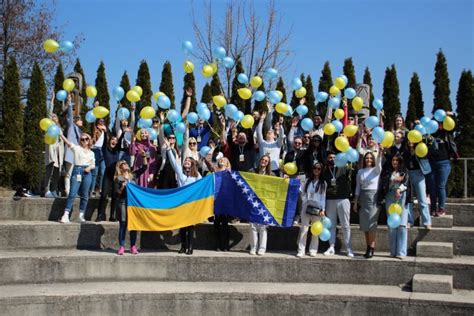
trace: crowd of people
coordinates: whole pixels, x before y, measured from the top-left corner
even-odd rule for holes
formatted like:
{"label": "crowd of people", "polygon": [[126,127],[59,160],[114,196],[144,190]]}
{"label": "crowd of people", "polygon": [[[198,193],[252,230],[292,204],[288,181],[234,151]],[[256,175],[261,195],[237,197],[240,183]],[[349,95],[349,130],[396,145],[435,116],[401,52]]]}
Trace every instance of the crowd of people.
{"label": "crowd of people", "polygon": [[[387,211],[392,204],[399,204],[402,210],[400,226],[389,228],[390,256],[402,258],[407,255],[407,229],[415,223],[413,203],[417,199],[421,216],[420,226],[431,230],[431,216],[445,215],[446,199],[446,186],[450,170],[450,159],[458,154],[452,133],[443,130],[441,123],[438,132],[422,137],[429,149],[428,155],[420,159],[415,153],[415,146],[407,138],[408,129],[401,114],[397,115],[394,122],[381,122],[386,130],[391,130],[396,137],[393,146],[385,148],[374,140],[371,129],[364,125],[364,118],[343,102],[344,117],[342,121],[343,125],[358,125],[358,134],[348,138],[350,143],[360,154],[358,162],[336,167],[335,135],[324,135],[323,126],[331,120],[333,112],[329,107],[324,116],[318,111],[313,116],[314,129],[307,131],[301,128],[301,117],[293,117],[290,122],[273,110],[273,104],[268,103],[265,112],[252,111],[255,123],[252,128],[244,129],[235,121],[228,119],[210,103],[211,117],[208,121],[200,120],[194,124],[188,124],[183,135],[176,133],[162,111],[153,121],[152,133],[147,129],[136,129],[135,104],[132,105],[130,118],[121,120],[116,117],[113,130],[109,130],[102,119],[96,120],[91,135],[82,131],[83,123],[80,116],[73,116],[73,105],[70,98],[65,102],[64,109],[67,114],[67,122],[59,141],[52,145],[46,145],[45,197],[59,196],[59,179],[64,175],[64,190],[67,196],[66,208],[60,222],[68,224],[75,196],[80,195],[79,222],[85,221],[84,215],[89,197],[99,191],[100,197],[96,221],[106,221],[106,200],[111,197],[109,221],[120,221],[118,255],[124,254],[127,222],[126,199],[126,185],[132,181],[141,187],[166,189],[185,186],[212,172],[227,170],[250,172],[276,177],[298,177],[301,184],[297,216],[294,223],[300,227],[297,243],[297,257],[306,256],[306,242],[310,225],[326,217],[333,223],[330,230],[329,247],[323,255],[335,255],[336,223],[340,223],[346,256],[353,257],[350,223],[351,209],[359,216],[360,229],[365,233],[367,248],[364,257],[371,258],[375,253],[377,225],[381,210]],[[267,242],[267,225],[251,223],[250,255],[265,255]],[[213,219],[216,236],[216,249],[229,251],[229,224],[233,219],[226,215],[220,215]],[[179,253],[193,254],[194,226],[180,228],[181,246]],[[184,123],[189,112],[192,91],[187,88],[181,114]],[[318,249],[318,236],[313,235],[309,248],[309,256],[316,256]],[[294,162],[298,168],[296,174],[288,175],[283,167],[287,162]],[[137,232],[130,232],[131,252],[137,254]],[[214,119],[221,124],[218,135],[212,127]],[[208,145],[212,149],[203,157],[199,150]],[[51,119],[59,125],[58,113],[50,113]]]}

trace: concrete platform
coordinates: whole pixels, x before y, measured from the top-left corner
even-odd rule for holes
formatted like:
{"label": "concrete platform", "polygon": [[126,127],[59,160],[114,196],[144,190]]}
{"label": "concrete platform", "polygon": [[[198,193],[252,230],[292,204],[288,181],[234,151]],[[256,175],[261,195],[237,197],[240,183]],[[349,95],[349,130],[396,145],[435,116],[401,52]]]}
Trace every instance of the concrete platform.
{"label": "concrete platform", "polygon": [[454,223],[453,215],[446,215],[438,217],[432,217],[431,219],[433,228],[434,227],[438,227],[449,228],[453,227],[453,221]]}
{"label": "concrete platform", "polygon": [[433,242],[419,241],[416,246],[416,252],[418,257],[444,258],[453,258],[453,244],[444,242]]}
{"label": "concrete platform", "polygon": [[92,315],[150,315],[158,313],[162,315],[314,315],[397,315],[472,314],[474,310],[474,296],[472,291],[455,291],[452,295],[411,293],[402,291],[399,287],[388,286],[333,284],[284,283],[208,282],[103,282],[99,283],[77,283],[49,285],[17,285],[0,287],[0,310],[8,315],[24,315],[28,314],[57,315],[71,314]]}
{"label": "concrete platform", "polygon": [[315,257],[296,258],[294,253],[268,253],[263,256],[252,256],[245,252],[221,252],[198,250],[191,256],[181,255],[174,251],[143,251],[138,255],[132,255],[128,252],[123,256],[116,255],[115,251],[63,250],[47,250],[31,251],[5,251],[0,253],[0,285],[13,284],[78,282],[140,281],[247,282],[322,283],[366,284],[404,286],[410,286],[414,274],[437,274],[454,276],[454,288],[474,290],[474,279],[471,274],[474,269],[474,257],[456,257],[452,259],[435,259],[408,257],[403,260],[388,257],[388,253],[381,253],[369,260],[362,257],[362,253],[356,253],[356,257],[351,259],[343,255],[327,256],[319,254]]}
{"label": "concrete platform", "polygon": [[416,293],[429,293],[448,294],[452,294],[453,290],[453,277],[449,275],[420,274],[416,274],[413,278],[412,287],[412,291]]}

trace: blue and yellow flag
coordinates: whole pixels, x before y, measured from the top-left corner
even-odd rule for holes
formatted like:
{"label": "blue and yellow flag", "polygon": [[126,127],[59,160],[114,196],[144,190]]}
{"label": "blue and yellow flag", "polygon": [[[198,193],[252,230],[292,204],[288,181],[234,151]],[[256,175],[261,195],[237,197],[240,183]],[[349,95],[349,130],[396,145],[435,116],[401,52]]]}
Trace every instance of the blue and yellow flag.
{"label": "blue and yellow flag", "polygon": [[214,202],[214,177],[211,175],[181,188],[161,190],[143,188],[131,183],[127,185],[128,211],[128,229],[139,231],[165,231],[172,230],[200,223],[213,216]]}

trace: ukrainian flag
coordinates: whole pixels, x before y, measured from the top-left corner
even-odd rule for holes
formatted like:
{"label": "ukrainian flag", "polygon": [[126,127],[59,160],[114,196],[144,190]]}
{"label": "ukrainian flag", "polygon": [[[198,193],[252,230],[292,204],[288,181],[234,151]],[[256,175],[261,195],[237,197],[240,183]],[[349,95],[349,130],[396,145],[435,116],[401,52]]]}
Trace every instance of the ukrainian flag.
{"label": "ukrainian flag", "polygon": [[200,223],[206,220],[213,215],[214,203],[214,177],[211,175],[193,183],[180,188],[159,190],[140,187],[131,183],[127,185],[128,211],[128,229],[139,231],[168,231]]}

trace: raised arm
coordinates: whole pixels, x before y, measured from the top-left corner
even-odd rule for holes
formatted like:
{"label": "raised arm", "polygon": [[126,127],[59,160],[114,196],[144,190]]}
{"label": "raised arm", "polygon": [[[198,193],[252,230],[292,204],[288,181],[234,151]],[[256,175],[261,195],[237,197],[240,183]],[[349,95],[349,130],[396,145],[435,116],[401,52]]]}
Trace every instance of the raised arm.
{"label": "raised arm", "polygon": [[121,127],[121,123],[119,119],[118,118],[118,112],[121,107],[122,107],[120,103],[117,103],[118,107],[116,112],[115,119],[114,127],[115,133],[117,137],[120,137],[122,133]]}
{"label": "raised arm", "polygon": [[135,115],[135,111],[136,107],[135,103],[132,103],[131,106],[131,113],[130,117],[131,117],[129,126],[132,131],[132,135],[133,134],[135,126],[136,120]]}
{"label": "raised arm", "polygon": [[257,141],[258,143],[262,143],[263,141],[263,124],[266,117],[266,113],[265,112],[261,115],[257,128]]}
{"label": "raised arm", "polygon": [[272,124],[273,116],[273,105],[269,102],[267,102],[267,105],[268,113],[264,122],[264,124],[267,129],[271,128]]}
{"label": "raised arm", "polygon": [[330,122],[332,115],[332,108],[328,107],[327,108],[326,115],[323,123],[326,124]]}
{"label": "raised arm", "polygon": [[284,135],[284,129],[283,124],[280,124],[279,129],[279,131],[277,139],[277,144],[281,147],[283,145]]}
{"label": "raised arm", "polygon": [[186,180],[186,178],[182,170],[182,167],[178,164],[177,163],[176,159],[171,151],[171,149],[168,142],[165,143],[169,146],[167,146],[167,155],[171,165],[173,169],[178,177],[180,183],[184,183]]}
{"label": "raised arm", "polygon": [[191,87],[190,89],[189,87],[185,89],[186,98],[184,108],[182,111],[181,115],[183,119],[184,120],[185,120],[189,112],[190,107],[191,103],[191,99],[193,91]]}
{"label": "raised arm", "polygon": [[222,116],[220,120],[221,124],[221,131],[220,140],[223,147],[227,142],[227,136],[226,125],[226,121],[224,116]]}

